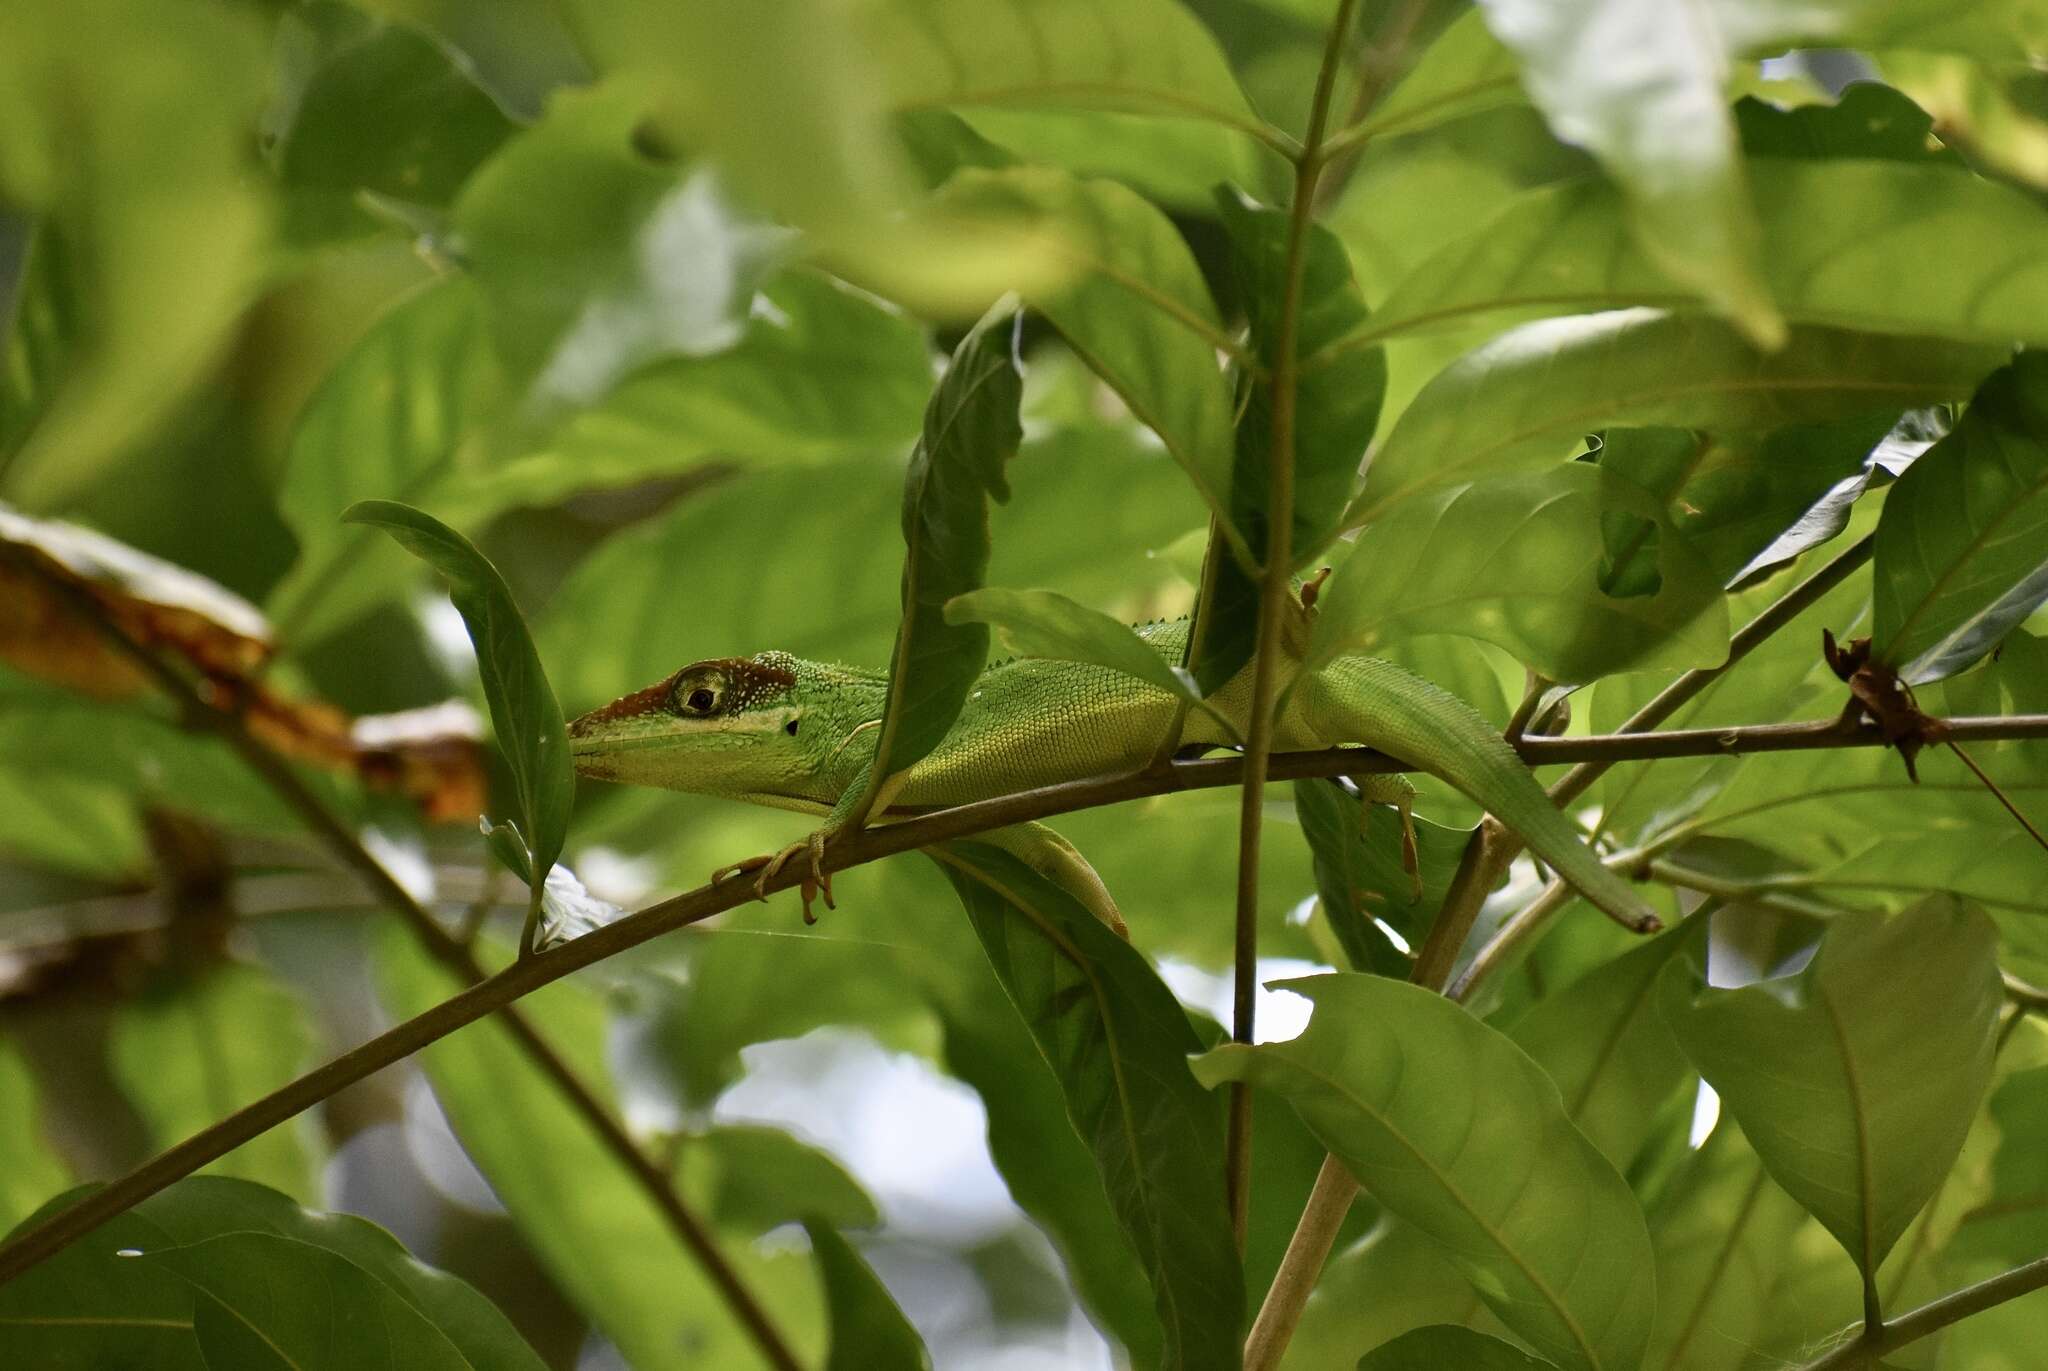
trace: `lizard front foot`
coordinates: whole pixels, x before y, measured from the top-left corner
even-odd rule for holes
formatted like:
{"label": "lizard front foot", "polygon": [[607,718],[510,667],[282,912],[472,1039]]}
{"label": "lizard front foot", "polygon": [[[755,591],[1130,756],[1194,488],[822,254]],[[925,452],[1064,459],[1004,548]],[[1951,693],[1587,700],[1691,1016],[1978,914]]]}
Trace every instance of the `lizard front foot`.
{"label": "lizard front foot", "polygon": [[1357,781],[1362,799],[1359,828],[1361,839],[1366,834],[1374,804],[1389,804],[1397,810],[1401,825],[1403,868],[1411,882],[1411,901],[1420,901],[1424,892],[1413,819],[1413,805],[1416,794],[1415,787],[1399,774],[1361,777]]}
{"label": "lizard front foot", "polygon": [[714,887],[728,876],[759,872],[755,885],[756,898],[766,902],[769,883],[792,857],[808,853],[810,870],[799,885],[804,921],[808,926],[818,922],[812,911],[813,901],[822,893],[827,910],[836,909],[829,874],[822,868],[823,850],[830,832],[822,829],[810,834],[805,840],[790,845],[774,853],[749,858],[715,869],[710,878]]}

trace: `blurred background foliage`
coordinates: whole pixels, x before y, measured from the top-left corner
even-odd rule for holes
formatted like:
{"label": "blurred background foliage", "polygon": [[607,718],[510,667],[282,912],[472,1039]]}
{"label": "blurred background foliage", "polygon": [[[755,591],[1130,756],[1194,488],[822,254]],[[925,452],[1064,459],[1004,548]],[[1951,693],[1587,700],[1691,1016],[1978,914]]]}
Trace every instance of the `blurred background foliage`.
{"label": "blurred background foliage", "polygon": [[[1281,204],[1332,8],[1328,0],[721,6],[563,0],[13,0],[0,11],[0,497],[29,516],[77,522],[214,581],[267,615],[275,647],[262,679],[360,717],[480,698],[460,625],[418,562],[337,513],[358,498],[404,499],[470,532],[508,578],[572,715],[698,659],[769,649],[877,666],[897,623],[899,477],[942,352],[1001,289],[1027,296],[1025,441],[994,523],[990,585],[1051,588],[1132,622],[1187,612],[1210,508],[1183,468],[1230,451],[1228,391],[1187,371],[1257,320],[1214,187]],[[1334,94],[1348,134],[1317,205],[1358,303],[1336,348],[1385,360],[1373,483],[1350,512],[1375,573],[1337,582],[1331,642],[1397,658],[1505,725],[1530,670],[1579,683],[1578,717],[1604,732],[1785,590],[1789,569],[1860,538],[2010,342],[2048,333],[2048,86],[1996,4],[1729,31],[1750,58],[1839,34],[1854,42],[1699,76],[1731,139],[1700,171],[1677,102],[1629,149],[1556,90],[1571,61],[1528,68],[1459,3],[1366,4]],[[1149,1365],[1161,1333],[1053,1082],[936,871],[908,857],[843,874],[838,914],[805,931],[779,902],[666,938],[529,1000],[534,1018],[663,1158],[808,1358],[826,1343],[824,1295],[792,1224],[811,1214],[848,1229],[945,1367]],[[115,1174],[452,987],[237,761],[144,693],[106,700],[0,665],[0,1227],[76,1182]],[[416,1254],[481,1289],[551,1367],[742,1366],[752,1349],[625,1174],[492,1026],[476,1027],[347,1092],[212,1169],[385,1225]],[[1763,972],[1814,941],[1817,913],[1953,890],[1992,911],[2010,972],[2048,981],[2041,854],[1951,756],[1929,752],[1914,787],[1887,753],[1677,760],[1611,772],[1595,795],[1608,839],[1657,851],[1692,889],[1732,889],[1717,952]],[[1660,1263],[1685,1274],[1705,1198],[1726,1191],[1781,1208],[1741,1237],[1757,1286],[1707,1367],[1789,1356],[1856,1313],[1855,1277],[1819,1232],[1728,1128],[1687,1152],[1697,1078],[1680,1064],[1656,1076],[1655,1135],[1612,1157],[1651,1207]],[[1135,940],[1207,1028],[1227,1004],[1236,794],[1211,790],[1072,815],[1058,824],[1120,894]],[[1956,1174],[1886,1277],[1917,1299],[2048,1249],[2039,1033],[2018,1034]],[[585,786],[566,858],[596,895],[631,907],[803,834],[810,821],[692,797]],[[1361,1204],[1287,1365],[1334,1368],[1409,1325],[1487,1317],[1433,1250]],[[1813,644],[1871,628],[1871,580],[1853,578],[1671,721],[1691,728],[1823,716],[1843,699]],[[394,795],[325,775],[322,791],[435,909],[515,916],[523,898],[466,821],[433,825]],[[1347,963],[1287,792],[1273,791],[1260,942],[1274,974]],[[1285,1102],[1261,1097],[1247,1278],[1257,1299],[1323,1154]],[[2001,630],[1920,700],[1933,713],[2048,712],[2048,622]],[[1137,276],[1198,322],[1140,322],[1119,338],[1178,406],[1147,427],[1066,341],[1131,308],[1101,283]],[[1573,915],[1488,990],[1485,1014],[1511,1024],[1629,946],[1613,926]],[[2046,1336],[2039,1299],[1978,1319],[1900,1364],[2019,1368]],[[1440,883],[1477,811],[1425,785],[1425,874]],[[1977,758],[2039,814],[2048,755],[2015,741]],[[1767,373],[1755,399],[1678,394],[1668,378]],[[1611,64],[1637,39],[1589,24],[1559,42]],[[1485,452],[1488,482],[1442,486],[1446,452]],[[1307,1009],[1272,993],[1260,1022],[1281,1038]],[[1654,167],[1685,164],[1686,195],[1660,199]],[[1522,870],[1489,919],[1536,889]]]}

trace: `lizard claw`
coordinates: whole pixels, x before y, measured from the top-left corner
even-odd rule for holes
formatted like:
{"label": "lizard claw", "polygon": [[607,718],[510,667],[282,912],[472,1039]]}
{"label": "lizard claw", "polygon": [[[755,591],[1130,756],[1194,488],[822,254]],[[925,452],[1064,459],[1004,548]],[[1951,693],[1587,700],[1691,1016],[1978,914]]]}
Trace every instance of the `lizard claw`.
{"label": "lizard claw", "polygon": [[817,922],[812,910],[813,901],[822,893],[828,911],[836,908],[829,875],[822,867],[824,845],[828,834],[822,830],[810,834],[806,840],[792,844],[774,853],[751,857],[716,869],[711,876],[713,886],[729,876],[759,872],[754,884],[756,898],[764,902],[768,899],[768,884],[791,858],[806,853],[809,859],[809,872],[799,884],[804,922],[809,925]]}

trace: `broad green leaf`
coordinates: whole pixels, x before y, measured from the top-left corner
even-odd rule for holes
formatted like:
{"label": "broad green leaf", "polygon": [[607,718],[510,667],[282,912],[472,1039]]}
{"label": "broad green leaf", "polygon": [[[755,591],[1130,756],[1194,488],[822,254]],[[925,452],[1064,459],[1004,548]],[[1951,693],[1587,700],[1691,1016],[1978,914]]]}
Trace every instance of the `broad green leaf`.
{"label": "broad green leaf", "polygon": [[[1381,357],[1360,355],[1323,362],[1326,349],[1359,326],[1367,313],[1342,243],[1327,230],[1311,224],[1301,250],[1300,308],[1294,349],[1301,369],[1297,387],[1294,447],[1295,496],[1293,542],[1297,565],[1317,554],[1332,535],[1377,425],[1387,375]],[[1269,371],[1277,365],[1287,258],[1288,216],[1284,210],[1252,203],[1229,191],[1219,193],[1218,205],[1231,241],[1231,265],[1247,315],[1254,356]],[[1264,559],[1271,421],[1270,387],[1248,380],[1249,401],[1240,407],[1231,503],[1236,522],[1251,534],[1254,554]]]}
{"label": "broad green leaf", "polygon": [[[1284,982],[1317,1006],[1306,1032],[1292,1041],[1255,1047],[1227,1045],[1197,1060],[1196,1073],[1207,1084],[1243,1079],[1291,1098],[1309,1126],[1385,1208],[1435,1238],[1507,1327],[1560,1365],[1577,1368],[1634,1368],[1648,1334],[1654,1301],[1649,1240],[1641,1213],[1623,1180],[1568,1118],[1551,1081],[1515,1044],[1439,995],[1405,983],[1353,973]],[[1468,1089],[1445,1093],[1437,1084],[1453,1076]]]}
{"label": "broad green leaf", "polygon": [[1992,1167],[1992,1195],[1982,1209],[1964,1216],[1958,1238],[1971,1255],[1995,1256],[2002,1266],[2018,1266],[2041,1256],[2048,1233],[2048,1066],[2038,1066],[2014,1073],[1993,1091],[1988,1108],[1998,1130],[1998,1145]]}
{"label": "broad green leaf", "polygon": [[2038,99],[2047,77],[2027,64],[1980,62],[1965,56],[1917,51],[1891,51],[1872,54],[1885,79],[1905,92],[1941,124],[1946,141],[1967,150],[1972,161],[1992,173],[2035,188],[2048,187],[2048,122],[2040,117]]}
{"label": "broad green leaf", "polygon": [[[1119,181],[1167,210],[1200,214],[1212,207],[1214,187],[1224,184],[1244,186],[1275,199],[1284,196],[1291,179],[1288,166],[1253,135],[1236,126],[1197,118],[1027,107],[974,106],[962,108],[957,116],[968,128],[1025,163],[1058,167],[1080,176]],[[941,111],[925,110],[905,118],[922,118]]]}
{"label": "broad green leaf", "polygon": [[[1545,471],[1496,474],[1467,485],[1403,500],[1366,526],[1320,601],[1310,659],[1323,662],[1343,653],[1374,653],[1383,643],[1422,633],[1457,633],[1497,644],[1552,681],[1582,682],[1628,667],[1710,665],[1725,656],[1728,627],[1719,581],[1671,523],[1661,506],[1638,487],[1582,462]],[[1625,595],[1602,589],[1602,520],[1613,514],[1634,515],[1654,536],[1655,584]]]}
{"label": "broad green leaf", "polygon": [[895,110],[982,106],[1097,110],[1209,120],[1265,134],[1211,34],[1191,12],[1170,0],[1127,0],[1107,10],[1082,0],[888,0],[864,8],[860,15],[861,41],[884,81],[886,105]]}
{"label": "broad green leaf", "polygon": [[1897,915],[1859,912],[1836,915],[1813,961],[1799,975],[1732,990],[1689,991],[1674,980],[1664,1007],[1679,1040],[1747,1135],[1771,1176],[1826,1226],[1863,1270],[1871,1275],[1952,1165],[1989,1080],[1994,1025],[2003,999],[1995,959],[1997,932],[1981,911],[1951,898],[1933,898]]}
{"label": "broad green leaf", "polygon": [[[1764,433],[1705,434],[1682,429],[1620,429],[1607,432],[1598,455],[1599,464],[1644,488],[1664,504],[1673,526],[1701,556],[1716,581],[1727,585],[1768,550],[1772,560],[1790,560],[1805,539],[1785,536],[1821,501],[1866,467],[1898,417],[1893,410],[1827,423],[1791,425]],[[1653,563],[1657,543],[1648,523],[1636,516],[1609,516],[1622,520],[1621,538],[1608,537],[1610,555],[1626,548],[1629,561]]]}
{"label": "broad green leaf", "polygon": [[[561,1288],[637,1369],[765,1365],[694,1259],[618,1161],[554,1087],[540,1076],[503,1026],[487,1020],[455,1033],[421,1054],[434,1093],[465,1149]],[[802,1357],[823,1346],[819,1307],[807,1263],[793,1254],[765,1255],[739,1242],[720,1245],[744,1282],[769,1301],[780,1328]],[[523,1010],[588,1083],[602,1081],[605,1017],[600,1003],[576,987],[558,984],[520,1002]],[[384,1000],[399,1017],[421,1013],[452,993],[456,985],[395,926],[378,946],[378,970]]]}
{"label": "broad green leaf", "polygon": [[1516,57],[1487,27],[1485,15],[1476,9],[1458,17],[1424,49],[1413,67],[1357,127],[1338,136],[1371,138],[1417,133],[1433,126],[1525,100]]}
{"label": "broad green leaf", "polygon": [[1440,1245],[1413,1226],[1383,1212],[1366,1236],[1327,1260],[1282,1362],[1285,1371],[1352,1371],[1361,1356],[1385,1342],[1419,1328],[1446,1323],[1495,1329],[1501,1327]]}
{"label": "broad green leaf", "polygon": [[514,420],[531,425],[600,399],[627,373],[662,358],[711,356],[738,343],[755,285],[782,251],[787,233],[745,217],[731,205],[711,170],[659,164],[644,155],[638,135],[647,99],[628,85],[558,90],[541,122],[512,138],[470,178],[452,209],[451,224],[468,270],[477,283],[492,341],[522,402]]}
{"label": "broad green leaf", "polygon": [[931,1360],[920,1338],[882,1283],[854,1248],[827,1222],[810,1218],[804,1223],[820,1273],[831,1321],[832,1336],[824,1371],[927,1371]]}
{"label": "broad green leaf", "polygon": [[1815,327],[1796,328],[1780,351],[1761,353],[1719,321],[1636,309],[1528,324],[1464,356],[1418,393],[1374,458],[1363,491],[1343,521],[1349,528],[1428,486],[1470,480],[1487,472],[1556,463],[1589,431],[1610,426],[1671,426],[1717,431],[1839,419],[1883,408],[1901,409],[1964,397],[2002,357],[2002,350],[1980,345],[1856,334]]}
{"label": "broad green leaf", "polygon": [[461,1371],[469,1365],[456,1346],[393,1290],[337,1253],[296,1239],[258,1232],[231,1232],[147,1254],[145,1259],[189,1282],[198,1293],[193,1312],[193,1334],[209,1365],[279,1365],[305,1371],[402,1371]]}
{"label": "broad green leaf", "polygon": [[986,587],[949,600],[944,610],[948,624],[983,623],[993,627],[1006,648],[1018,656],[1091,664],[1129,676],[1201,709],[1205,707],[1190,675],[1164,658],[1128,625],[1052,591]]}
{"label": "broad green leaf", "polygon": [[923,330],[901,314],[818,273],[789,270],[764,285],[737,341],[723,352],[657,361],[625,375],[603,400],[568,417],[535,447],[481,469],[469,463],[451,491],[457,504],[480,511],[551,504],[577,491],[683,475],[722,459],[754,463],[811,462],[852,454],[899,454],[915,439],[931,385],[931,358]]}
{"label": "broad green leaf", "polygon": [[[2048,340],[2048,266],[2048,212],[2020,193],[1950,165],[1776,158],[1752,162],[1750,179],[1766,250],[1759,269],[1783,315],[1793,323],[1998,343]],[[1347,353],[1377,339],[1432,329],[1637,306],[1684,308],[1690,292],[1630,241],[1623,196],[1606,182],[1588,181],[1531,191],[1463,240],[1448,245],[1406,278],[1385,306],[1341,345]]]}
{"label": "broad green leaf", "polygon": [[1059,282],[1026,292],[1030,302],[1160,439],[1220,518],[1234,518],[1231,398],[1215,354],[1230,345],[1193,255],[1166,215],[1133,192],[1110,181],[1080,179],[1048,168],[1018,168],[999,171],[963,170],[934,199],[946,213],[1036,235],[1069,271]]}
{"label": "broad green leaf", "polygon": [[0,852],[36,867],[107,880],[144,878],[150,854],[130,797],[105,784],[58,776],[46,776],[9,765],[0,768]]}
{"label": "broad green leaf", "polygon": [[35,1083],[16,1049],[0,1041],[0,1224],[10,1228],[67,1184],[68,1171],[41,1133]]}
{"label": "broad green leaf", "polygon": [[1469,829],[1449,828],[1420,819],[1414,821],[1421,894],[1403,864],[1399,815],[1388,805],[1369,806],[1335,780],[1315,779],[1294,782],[1294,806],[1304,837],[1312,853],[1319,904],[1351,969],[1404,979],[1413,971],[1410,953],[1402,951],[1378,925],[1383,923],[1412,948],[1419,947],[1431,918],[1441,905],[1471,834]]}
{"label": "broad green leaf", "polygon": [[1732,48],[1717,9],[1680,0],[1601,0],[1565,8],[1529,0],[1490,0],[1483,7],[1491,30],[1521,58],[1522,83],[1561,139],[1589,149],[1628,195],[1631,230],[1642,249],[1670,275],[1737,322],[1748,337],[1767,348],[1784,341],[1785,325],[1762,278],[1757,223],[1744,186],[1734,129],[1723,94]]}
{"label": "broad green leaf", "polygon": [[[0,1289],[0,1327],[7,1328],[7,1350],[29,1365],[59,1367],[143,1367],[195,1371],[212,1366],[280,1366],[276,1351],[251,1352],[237,1314],[258,1318],[272,1334],[293,1329],[326,1358],[375,1356],[380,1344],[342,1310],[370,1311],[369,1324],[404,1336],[409,1359],[381,1364],[463,1367],[478,1371],[540,1371],[541,1361],[491,1302],[466,1283],[419,1263],[386,1231],[353,1215],[310,1213],[272,1189],[225,1177],[195,1176],[176,1183],[100,1227],[83,1240]],[[349,1332],[328,1326],[325,1347],[310,1320],[333,1315]],[[38,1219],[87,1193],[77,1189],[50,1203]],[[299,1364],[380,1364],[316,1359]]]}
{"label": "broad green leaf", "polygon": [[739,1124],[718,1126],[677,1140],[677,1175],[691,1193],[709,1193],[708,1216],[721,1226],[754,1236],[812,1216],[838,1227],[872,1227],[881,1221],[873,1200],[834,1157],[778,1128]]}
{"label": "broad green leaf", "polygon": [[35,423],[5,470],[7,498],[35,511],[73,502],[170,411],[210,360],[257,284],[271,217],[251,135],[263,97],[265,74],[255,17],[224,6],[195,7],[170,0],[26,0],[0,9],[0,201],[39,220],[37,254],[59,253],[73,335]]}
{"label": "broad green leaf", "polygon": [[1196,1083],[1184,1059],[1200,1045],[1177,1002],[1136,950],[1118,938],[1070,896],[1005,853],[978,844],[954,844],[940,859],[1000,980],[1055,1071],[1073,1124],[1088,1145],[1119,1222],[1151,1280],[1164,1336],[1163,1366],[1170,1368],[1225,1368],[1239,1364],[1244,1311],[1243,1279],[1223,1203],[1220,1108]]}
{"label": "broad green leaf", "polygon": [[483,333],[477,292],[469,280],[457,276],[432,283],[385,313],[326,376],[299,414],[287,450],[277,503],[299,541],[299,557],[266,606],[283,642],[301,647],[320,640],[411,583],[413,564],[370,532],[339,525],[341,512],[358,499],[428,500],[457,467],[465,439],[480,426],[498,394],[498,374]]}
{"label": "broad green leaf", "polygon": [[512,771],[522,833],[526,836],[536,878],[544,879],[561,852],[574,799],[574,778],[562,713],[516,603],[496,568],[463,536],[426,513],[392,501],[368,500],[351,505],[342,519],[383,529],[449,580],[451,597],[470,634],[498,742]]}
{"label": "broad green leaf", "polygon": [[[1967,165],[1934,134],[1934,119],[1902,92],[1874,81],[1855,81],[1842,90],[1834,102],[1784,108],[1751,95],[1736,101],[1733,111],[1745,153],[1754,159],[1805,158],[1849,164],[1869,159],[1960,167]],[[1760,172],[1772,166],[1767,160],[1757,167]]]}
{"label": "broad green leaf", "polygon": [[1146,1276],[1119,1227],[1088,1147],[1068,1120],[1061,1085],[1024,1022],[1011,1008],[991,972],[983,971],[983,982],[947,999],[938,1009],[944,1026],[943,1060],[948,1071],[977,1090],[988,1113],[988,1149],[1015,1202],[1059,1249],[1078,1297],[1099,1325],[1121,1342],[1134,1367],[1159,1365],[1162,1332]]}
{"label": "broad green leaf", "polygon": [[890,680],[867,792],[871,797],[887,776],[910,766],[937,746],[955,721],[988,657],[989,630],[983,623],[951,624],[944,610],[950,599],[981,587],[990,555],[988,503],[1009,499],[1005,468],[1023,440],[1019,412],[1022,380],[1012,349],[1013,304],[1001,302],[961,341],[927,408],[924,428],[905,477],[901,527],[906,548],[902,580],[902,616],[891,660]]}
{"label": "broad green leaf", "polygon": [[1913,685],[1943,679],[1974,663],[2048,597],[2048,357],[2023,352],[2011,365],[1986,381],[1952,431],[1913,465],[1892,490],[1878,525],[1873,575],[1874,597],[1873,655]]}
{"label": "broad green leaf", "polygon": [[1675,963],[1688,967],[1695,982],[1701,984],[1705,920],[1694,917],[1546,996],[1509,1028],[1509,1036],[1540,1065],[1559,1087],[1567,1114],[1620,1173],[1629,1173],[1656,1123],[1681,1093],[1690,1099],[1697,1077],[1657,1008],[1659,976]]}
{"label": "broad green leaf", "polygon": [[[302,1007],[290,992],[256,967],[228,963],[165,984],[117,1008],[110,1028],[112,1068],[126,1095],[146,1121],[152,1142],[161,1151],[295,1078],[308,1063],[314,1042]],[[212,1171],[262,1183],[301,1200],[318,1194],[306,1133],[295,1120],[256,1137],[213,1164]]]}
{"label": "broad green leaf", "polygon": [[[1683,1165],[1667,1193],[1650,1213],[1659,1295],[1656,1324],[1643,1365],[1661,1371],[1743,1371],[1760,1351],[1790,1358],[1804,1342],[1857,1316],[1860,1298],[1854,1272],[1828,1251],[1818,1263],[1807,1262],[1812,1250],[1794,1244],[1803,1229],[1813,1228],[1807,1214],[1768,1176],[1734,1120],[1724,1118],[1705,1142]],[[1807,1294],[1807,1307],[1794,1313],[1775,1297],[1793,1268],[1810,1265],[1823,1285]]]}
{"label": "broad green leaf", "polygon": [[1358,1361],[1358,1371],[1438,1371],[1455,1366],[1462,1371],[1543,1371],[1553,1364],[1534,1358],[1508,1342],[1460,1326],[1436,1325],[1411,1331],[1371,1351]]}
{"label": "broad green leaf", "polygon": [[279,27],[280,86],[264,124],[266,148],[283,188],[283,230],[288,240],[304,244],[368,231],[380,222],[361,205],[364,195],[410,207],[444,210],[471,172],[517,128],[475,80],[466,60],[424,31],[324,0],[287,12]]}

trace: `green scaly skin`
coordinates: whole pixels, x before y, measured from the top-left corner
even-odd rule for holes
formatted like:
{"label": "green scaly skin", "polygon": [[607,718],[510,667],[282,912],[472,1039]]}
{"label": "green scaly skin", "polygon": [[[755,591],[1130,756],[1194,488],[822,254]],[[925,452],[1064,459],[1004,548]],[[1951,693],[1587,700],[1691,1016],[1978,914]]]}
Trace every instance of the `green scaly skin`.
{"label": "green scaly skin", "polygon": [[[814,814],[829,814],[864,776],[886,699],[885,675],[768,652],[749,658],[702,662],[574,721],[569,730],[578,772],[594,778],[719,796]],[[1338,659],[1296,683],[1285,694],[1273,744],[1277,751],[1364,744],[1442,779],[1484,807],[1594,904],[1621,921],[1647,930],[1658,926],[1654,915],[1627,884],[1604,866],[1496,732],[1462,700],[1386,661],[1356,656]],[[1178,711],[1175,697],[1110,668],[1064,661],[1019,658],[986,668],[952,729],[932,754],[913,764],[889,797],[888,815],[901,816],[1066,781],[1139,768],[1151,761]],[[1242,735],[1248,728],[1251,671],[1246,667],[1209,701]],[[1180,661],[1188,632],[1185,620],[1147,625],[1136,631],[1169,661]],[[1196,712],[1184,720],[1182,744],[1221,744],[1228,740],[1216,723]],[[1021,849],[1052,841],[1092,880],[1094,875],[1048,830],[1004,830]]]}

